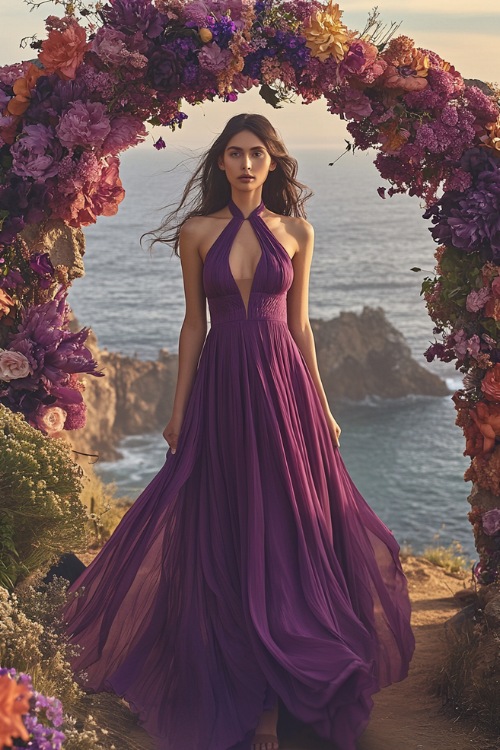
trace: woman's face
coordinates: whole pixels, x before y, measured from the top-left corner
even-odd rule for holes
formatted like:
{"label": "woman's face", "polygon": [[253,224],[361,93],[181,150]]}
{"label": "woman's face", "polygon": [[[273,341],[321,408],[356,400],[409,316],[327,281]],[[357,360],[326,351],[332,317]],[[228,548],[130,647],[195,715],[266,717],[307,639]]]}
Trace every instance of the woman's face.
{"label": "woman's face", "polygon": [[233,189],[244,192],[249,192],[262,187],[270,171],[275,170],[276,164],[272,159],[263,142],[251,130],[243,130],[232,138],[227,145],[223,155],[219,159],[219,166],[226,174],[228,181]]}

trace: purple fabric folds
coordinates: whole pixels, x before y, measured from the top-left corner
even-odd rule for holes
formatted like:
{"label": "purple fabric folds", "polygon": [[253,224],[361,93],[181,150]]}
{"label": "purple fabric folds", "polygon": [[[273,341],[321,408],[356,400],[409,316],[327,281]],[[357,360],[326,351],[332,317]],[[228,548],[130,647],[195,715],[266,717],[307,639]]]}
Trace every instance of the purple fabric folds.
{"label": "purple fabric folds", "polygon": [[111,691],[125,697],[160,750],[248,750],[260,714],[279,697],[292,714],[338,745],[339,750],[355,750],[356,740],[367,725],[375,691],[406,676],[414,648],[407,583],[400,564],[398,542],[357,490],[331,437],[311,375],[287,325],[286,295],[293,279],[292,260],[261,218],[262,204],[248,218],[262,248],[246,311],[241,293],[229,267],[229,251],[245,218],[233,202],[229,203],[233,216],[207,255],[202,277],[212,322],[204,344],[175,454],[168,450],[165,464],[132,506],[97,557],[72,586],[64,612],[68,637],[83,648],[72,664],[81,685],[90,692]]}

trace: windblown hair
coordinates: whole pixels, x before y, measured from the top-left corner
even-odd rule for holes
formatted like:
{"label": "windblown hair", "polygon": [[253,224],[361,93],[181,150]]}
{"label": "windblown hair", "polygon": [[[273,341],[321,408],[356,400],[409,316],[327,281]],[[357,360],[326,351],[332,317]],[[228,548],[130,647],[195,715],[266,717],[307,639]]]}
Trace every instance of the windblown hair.
{"label": "windblown hair", "polygon": [[270,172],[263,186],[262,199],[268,209],[278,214],[288,216],[305,217],[304,203],[314,193],[296,179],[297,169],[297,161],[289,155],[282,141],[272,125],[264,116],[257,114],[239,114],[230,119],[223,130],[200,160],[192,176],[187,183],[178,206],[166,216],[160,227],[142,235],[141,240],[145,237],[152,237],[149,243],[150,251],[157,242],[173,246],[175,254],[179,255],[179,237],[182,226],[191,217],[209,215],[222,209],[227,205],[231,197],[231,188],[224,171],[219,168],[218,161],[223,154],[230,140],[241,131],[248,130],[255,134],[266,147],[271,157],[276,163],[276,168]]}

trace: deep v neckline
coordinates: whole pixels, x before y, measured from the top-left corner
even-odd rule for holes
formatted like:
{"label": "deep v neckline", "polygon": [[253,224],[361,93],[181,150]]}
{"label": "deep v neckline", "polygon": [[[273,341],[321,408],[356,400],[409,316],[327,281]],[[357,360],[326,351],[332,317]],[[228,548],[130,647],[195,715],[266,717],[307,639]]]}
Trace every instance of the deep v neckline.
{"label": "deep v neckline", "polygon": [[[259,220],[263,221],[260,216],[261,213],[265,207],[262,201],[249,215],[248,217],[244,217],[242,212],[232,199],[229,200],[228,206],[232,214],[232,218],[230,222],[238,221],[240,225],[237,230],[229,247],[227,254],[227,265],[232,282],[240,298],[245,314],[245,320],[249,320],[249,309],[254,288],[256,277],[263,259],[265,243],[261,242],[261,240],[253,225],[254,221]],[[242,294],[237,282],[232,273],[229,261],[231,250],[242,224],[244,220],[249,220],[261,250],[261,254],[255,269],[251,282],[247,305],[246,306]]]}

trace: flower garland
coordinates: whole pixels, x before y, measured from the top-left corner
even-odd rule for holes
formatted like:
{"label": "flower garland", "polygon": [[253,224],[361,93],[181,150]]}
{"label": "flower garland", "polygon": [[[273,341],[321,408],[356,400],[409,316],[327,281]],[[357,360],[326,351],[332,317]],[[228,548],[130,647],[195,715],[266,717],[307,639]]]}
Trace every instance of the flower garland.
{"label": "flower garland", "polygon": [[[125,194],[119,176],[119,153],[145,139],[147,123],[176,129],[184,124],[186,106],[217,98],[230,103],[255,85],[273,107],[297,94],[307,104],[324,96],[328,110],[346,120],[354,148],[379,150],[374,164],[391,187],[378,189],[381,198],[403,192],[423,198],[433,237],[438,242],[436,276],[425,278],[421,290],[441,341],[433,343],[424,355],[452,362],[465,374],[464,387],[453,396],[472,462],[466,478],[500,496],[499,473],[492,470],[500,461],[500,112],[496,95],[466,82],[452,64],[405,36],[381,39],[375,15],[362,33],[347,28],[337,3],[312,0],[110,0],[74,15],[47,18],[47,39],[31,44],[38,52],[38,60],[0,68],[0,346],[0,402],[22,413],[41,429],[74,429],[85,421],[79,373],[99,374],[84,344],[86,332],[63,334],[67,320],[63,299],[70,280],[64,267],[52,265],[50,255],[32,252],[21,232],[29,224],[52,221],[76,228],[93,223],[99,215],[114,215]],[[485,552],[481,559],[480,581],[496,580],[500,560]],[[53,334],[46,339],[41,333],[48,320]],[[153,145],[159,150],[167,145],[161,136]],[[500,550],[500,528],[492,533]],[[477,528],[479,508],[471,519]],[[493,528],[485,513],[484,528]]]}

